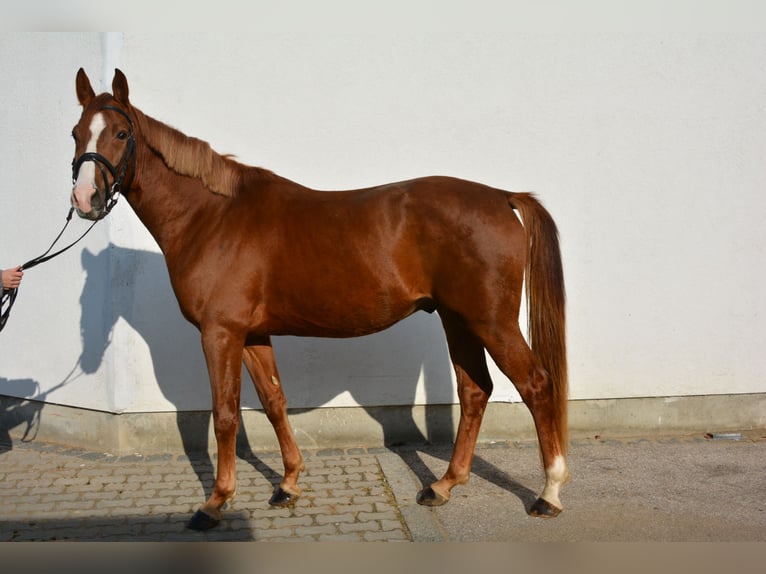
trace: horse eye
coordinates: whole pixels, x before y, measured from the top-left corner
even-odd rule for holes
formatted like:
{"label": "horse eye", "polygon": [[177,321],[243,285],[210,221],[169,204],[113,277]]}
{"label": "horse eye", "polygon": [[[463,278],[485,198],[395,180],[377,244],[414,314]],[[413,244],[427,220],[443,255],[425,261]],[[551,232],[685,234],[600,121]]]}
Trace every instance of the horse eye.
{"label": "horse eye", "polygon": [[119,131],[121,132],[118,132],[117,137],[118,139],[123,140],[127,139],[128,135],[127,132],[123,131]]}

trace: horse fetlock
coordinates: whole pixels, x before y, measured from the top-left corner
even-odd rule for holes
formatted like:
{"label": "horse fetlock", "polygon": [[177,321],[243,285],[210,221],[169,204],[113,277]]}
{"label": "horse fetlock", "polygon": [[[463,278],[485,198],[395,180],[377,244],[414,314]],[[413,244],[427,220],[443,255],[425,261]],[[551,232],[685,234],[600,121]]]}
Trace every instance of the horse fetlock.
{"label": "horse fetlock", "polygon": [[285,477],[289,476],[294,478],[294,481],[296,481],[299,474],[305,471],[305,464],[302,457],[292,460],[285,462]]}

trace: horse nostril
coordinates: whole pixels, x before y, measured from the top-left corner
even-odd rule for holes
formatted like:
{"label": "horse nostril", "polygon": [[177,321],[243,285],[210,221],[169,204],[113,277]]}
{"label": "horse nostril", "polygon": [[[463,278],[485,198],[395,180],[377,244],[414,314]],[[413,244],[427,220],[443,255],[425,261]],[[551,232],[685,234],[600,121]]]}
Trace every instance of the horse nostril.
{"label": "horse nostril", "polygon": [[99,209],[103,206],[104,202],[102,197],[96,189],[90,197],[90,204],[92,209]]}

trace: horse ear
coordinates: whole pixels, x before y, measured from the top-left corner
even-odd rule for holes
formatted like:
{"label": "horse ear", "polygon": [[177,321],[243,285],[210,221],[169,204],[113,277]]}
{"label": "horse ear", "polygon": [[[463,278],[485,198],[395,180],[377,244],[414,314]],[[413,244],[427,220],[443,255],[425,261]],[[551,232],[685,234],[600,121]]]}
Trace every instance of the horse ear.
{"label": "horse ear", "polygon": [[81,263],[84,270],[88,270],[91,265],[96,258],[96,255],[89,251],[86,246],[81,253]]}
{"label": "horse ear", "polygon": [[95,97],[95,93],[91,85],[90,81],[83,68],[79,68],[76,78],[76,91],[79,103],[84,107],[88,104],[93,97]]}
{"label": "horse ear", "polygon": [[127,106],[129,103],[128,99],[129,91],[127,79],[121,70],[115,68],[115,72],[112,85],[113,96],[122,104]]}

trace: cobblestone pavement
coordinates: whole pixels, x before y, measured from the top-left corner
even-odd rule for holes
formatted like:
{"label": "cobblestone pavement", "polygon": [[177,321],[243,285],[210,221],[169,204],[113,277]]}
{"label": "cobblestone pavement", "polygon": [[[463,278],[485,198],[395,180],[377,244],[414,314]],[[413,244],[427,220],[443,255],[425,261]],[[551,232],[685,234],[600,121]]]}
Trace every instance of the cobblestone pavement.
{"label": "cobblestone pavement", "polygon": [[[184,455],[134,456],[117,457],[51,445],[15,443],[13,449],[0,455],[0,541],[59,540],[95,541],[290,540],[317,541],[351,541],[410,540],[410,535],[383,474],[378,456],[366,450],[304,452],[307,468],[300,481],[305,494],[292,508],[271,508],[267,502],[282,470],[279,453],[237,459],[238,487],[236,497],[225,509],[223,522],[215,529],[201,533],[184,528],[193,511],[210,494],[214,480],[213,465],[209,459],[190,459]],[[384,457],[391,456],[387,451],[380,454]]]}
{"label": "cobblestone pavement", "polygon": [[470,484],[455,489],[449,504],[438,508],[422,508],[414,502],[419,487],[445,472],[452,446],[401,449],[369,448],[304,451],[306,467],[300,481],[304,494],[292,508],[271,508],[267,502],[283,471],[279,453],[248,453],[237,460],[238,492],[217,528],[203,533],[188,530],[185,526],[193,511],[208,497],[214,480],[212,460],[176,454],[120,457],[50,444],[13,442],[0,452],[0,541],[412,541],[766,541],[766,431],[748,431],[738,440],[708,440],[702,433],[684,437],[573,440],[569,458],[573,479],[563,490],[564,513],[554,521],[530,518],[526,511],[544,485],[536,443],[503,442],[478,446]]}

